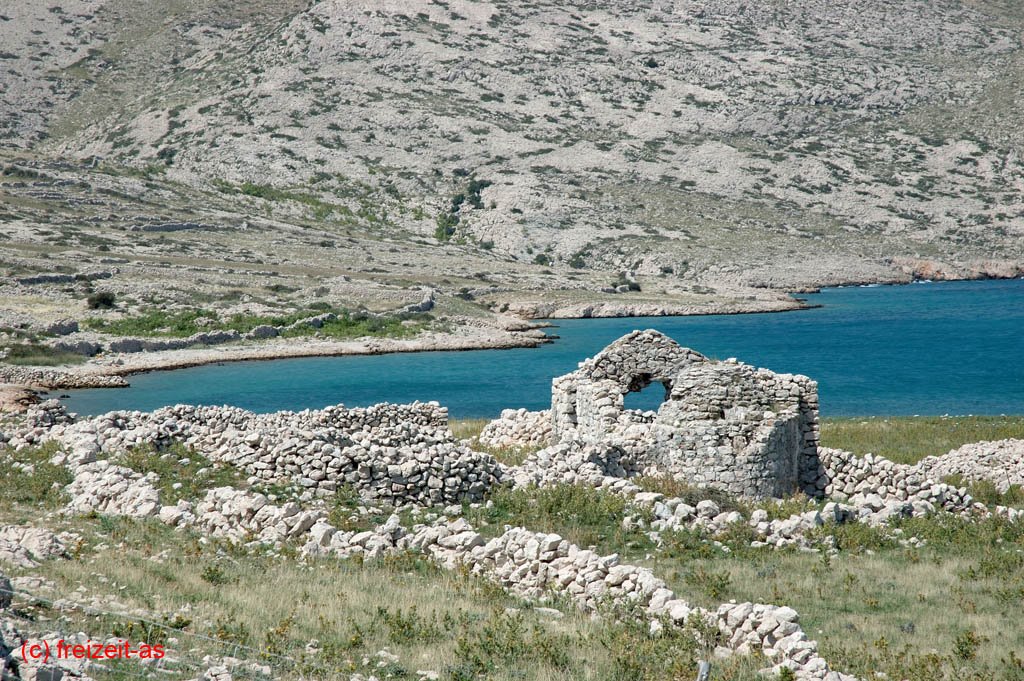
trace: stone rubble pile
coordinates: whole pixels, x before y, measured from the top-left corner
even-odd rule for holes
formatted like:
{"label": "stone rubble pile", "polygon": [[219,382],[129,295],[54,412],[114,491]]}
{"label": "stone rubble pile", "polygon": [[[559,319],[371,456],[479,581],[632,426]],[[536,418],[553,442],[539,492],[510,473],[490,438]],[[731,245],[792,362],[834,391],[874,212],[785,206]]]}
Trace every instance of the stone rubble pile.
{"label": "stone rubble pile", "polygon": [[960,476],[965,482],[985,480],[993,483],[998,491],[1005,493],[1012,486],[1024,486],[1024,439],[1007,439],[998,441],[985,441],[967,444],[944,455],[927,457],[918,462],[915,467],[921,474],[934,479],[941,479],[952,476]]}
{"label": "stone rubble pile", "polygon": [[729,526],[745,519],[739,511],[722,511],[717,503],[709,499],[701,500],[694,506],[686,503],[682,498],[667,498],[660,493],[640,492],[633,495],[632,502],[636,507],[650,510],[652,517],[651,528],[656,532],[683,530],[701,530],[713,536],[725,531]]}
{"label": "stone rubble pile", "polygon": [[639,474],[630,454],[615,444],[570,442],[557,444],[530,454],[519,466],[509,468],[506,473],[516,487],[545,486],[564,484],[579,484],[608,489],[623,493],[631,493],[640,489],[628,479]]}
{"label": "stone rubble pile", "polygon": [[277,545],[289,539],[301,537],[324,515],[320,512],[303,510],[297,502],[288,502],[279,506],[270,503],[266,496],[262,494],[228,487],[210,489],[203,500],[195,504],[194,508],[185,500],[173,506],[164,506],[157,512],[161,521],[174,526],[191,526],[209,536],[227,539],[234,542],[256,542]]}
{"label": "stone rubble pile", "polygon": [[68,512],[82,514],[94,512],[110,515],[118,515],[142,518],[154,515],[160,510],[159,493],[153,483],[158,479],[155,473],[143,475],[127,467],[114,464],[106,459],[80,465],[73,469],[75,479],[64,489],[70,498],[66,508]]}
{"label": "stone rubble pile", "polygon": [[550,410],[534,411],[507,409],[502,411],[500,417],[488,423],[478,437],[478,442],[485,447],[521,449],[546,447],[551,444],[553,429]]}
{"label": "stone rubble pile", "polygon": [[303,548],[304,553],[315,555],[333,555],[339,558],[350,558],[356,556],[366,559],[378,558],[403,546],[402,539],[407,533],[398,516],[393,513],[386,522],[369,530],[353,531],[338,530],[321,517],[309,530],[309,540]]}
{"label": "stone rubble pile", "polygon": [[839,525],[849,522],[855,522],[858,518],[857,510],[850,506],[829,502],[820,510],[814,510],[792,515],[788,518],[769,520],[769,513],[763,509],[757,509],[751,513],[749,524],[761,539],[751,543],[751,547],[769,546],[777,549],[792,546],[809,548],[808,534],[821,527],[830,524]]}

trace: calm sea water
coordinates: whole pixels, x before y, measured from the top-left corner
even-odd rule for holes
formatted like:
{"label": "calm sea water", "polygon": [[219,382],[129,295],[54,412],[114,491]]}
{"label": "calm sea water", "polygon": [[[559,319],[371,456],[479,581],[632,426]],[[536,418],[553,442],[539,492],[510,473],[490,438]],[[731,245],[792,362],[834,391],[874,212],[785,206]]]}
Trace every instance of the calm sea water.
{"label": "calm sea water", "polygon": [[[707,355],[722,359],[731,357],[776,371],[807,374],[818,381],[823,415],[979,414],[1024,414],[1024,279],[828,289],[805,298],[823,308],[787,313],[699,317],[560,320],[550,332],[561,337],[553,343],[536,349],[441,352],[230,363],[131,376],[131,388],[74,391],[67,403],[71,410],[90,415],[117,409],[149,410],[174,403],[234,405],[259,412],[320,407],[338,403],[358,407],[384,401],[438,400],[456,417],[493,417],[507,407],[547,408],[551,378],[574,370],[578,362],[634,328],[654,328]],[[654,406],[660,397],[653,388],[631,402],[630,406]]]}

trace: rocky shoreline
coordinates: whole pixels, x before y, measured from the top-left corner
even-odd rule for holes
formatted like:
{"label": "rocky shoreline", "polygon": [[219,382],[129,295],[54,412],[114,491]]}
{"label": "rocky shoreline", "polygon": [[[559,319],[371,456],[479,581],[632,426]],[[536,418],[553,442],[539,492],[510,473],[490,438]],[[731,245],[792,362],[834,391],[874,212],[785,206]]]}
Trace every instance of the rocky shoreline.
{"label": "rocky shoreline", "polygon": [[613,302],[581,303],[565,305],[557,303],[543,302],[529,302],[513,303],[509,305],[508,311],[526,319],[572,319],[685,316],[731,315],[785,312],[816,308],[818,305],[808,305],[795,298],[785,301],[753,301],[744,304],[728,303],[721,303],[694,305],[678,305],[647,302],[629,302],[617,303]]}
{"label": "rocky shoreline", "polygon": [[[605,318],[648,316],[682,316],[779,312],[813,308],[796,299],[778,302],[761,300],[742,303],[676,306],[651,303],[594,303],[565,307],[544,303],[525,303],[509,306],[500,324],[462,324],[452,332],[426,332],[412,339],[373,338],[341,341],[317,339],[272,338],[214,345],[136,352],[117,352],[91,359],[84,364],[42,368],[23,366],[0,367],[0,411],[22,411],[28,405],[39,401],[39,391],[82,389],[104,387],[126,387],[130,384],[122,377],[153,371],[172,370],[225,362],[417,352],[487,350],[537,347],[553,339],[542,330],[546,325],[542,319]],[[133,339],[119,339],[113,347],[138,341]]]}

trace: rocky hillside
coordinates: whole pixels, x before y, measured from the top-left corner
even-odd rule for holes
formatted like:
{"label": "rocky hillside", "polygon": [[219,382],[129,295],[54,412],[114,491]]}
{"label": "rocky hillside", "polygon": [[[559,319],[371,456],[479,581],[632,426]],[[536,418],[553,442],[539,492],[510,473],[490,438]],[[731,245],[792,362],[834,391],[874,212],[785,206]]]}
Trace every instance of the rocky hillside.
{"label": "rocky hillside", "polygon": [[[656,279],[642,288],[658,299],[715,294],[720,302],[752,287],[793,288],[839,282],[1021,274],[1024,228],[1022,134],[1015,120],[1020,104],[1024,10],[999,0],[745,2],[740,0],[640,0],[599,8],[583,2],[325,0],[140,4],[123,0],[14,0],[0,15],[0,134],[8,171],[1,188],[3,228],[23,246],[4,253],[9,263],[36,270],[39,242],[91,249],[105,242],[116,251],[125,231],[147,225],[164,240],[154,248],[226,261],[275,259],[267,241],[277,238],[282,261],[333,266],[368,280],[400,279],[458,290],[488,274],[492,301],[550,300],[553,290],[580,290],[569,302],[597,300],[620,272]],[[39,189],[25,169],[57,181]]]}

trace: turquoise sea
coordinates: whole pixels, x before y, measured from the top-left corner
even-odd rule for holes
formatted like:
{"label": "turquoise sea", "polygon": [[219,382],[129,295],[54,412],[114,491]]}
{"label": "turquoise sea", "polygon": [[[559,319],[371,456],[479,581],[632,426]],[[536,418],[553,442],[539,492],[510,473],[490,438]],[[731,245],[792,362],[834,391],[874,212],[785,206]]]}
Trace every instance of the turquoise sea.
{"label": "turquoise sea", "polygon": [[[731,357],[776,371],[807,374],[818,381],[823,415],[861,415],[1024,414],[1024,279],[838,288],[803,297],[823,307],[795,312],[723,316],[558,320],[549,332],[560,336],[554,343],[535,349],[494,350],[239,362],[130,376],[131,388],[73,391],[66,401],[71,410],[90,415],[117,409],[149,410],[174,403],[229,404],[260,412],[318,407],[339,403],[358,407],[382,401],[400,402],[436,400],[449,407],[453,417],[494,417],[504,408],[523,407],[534,409],[549,407],[550,379],[575,369],[578,362],[632,329],[654,328],[707,355],[722,359]],[[650,389],[629,405],[654,407],[661,396]]]}

